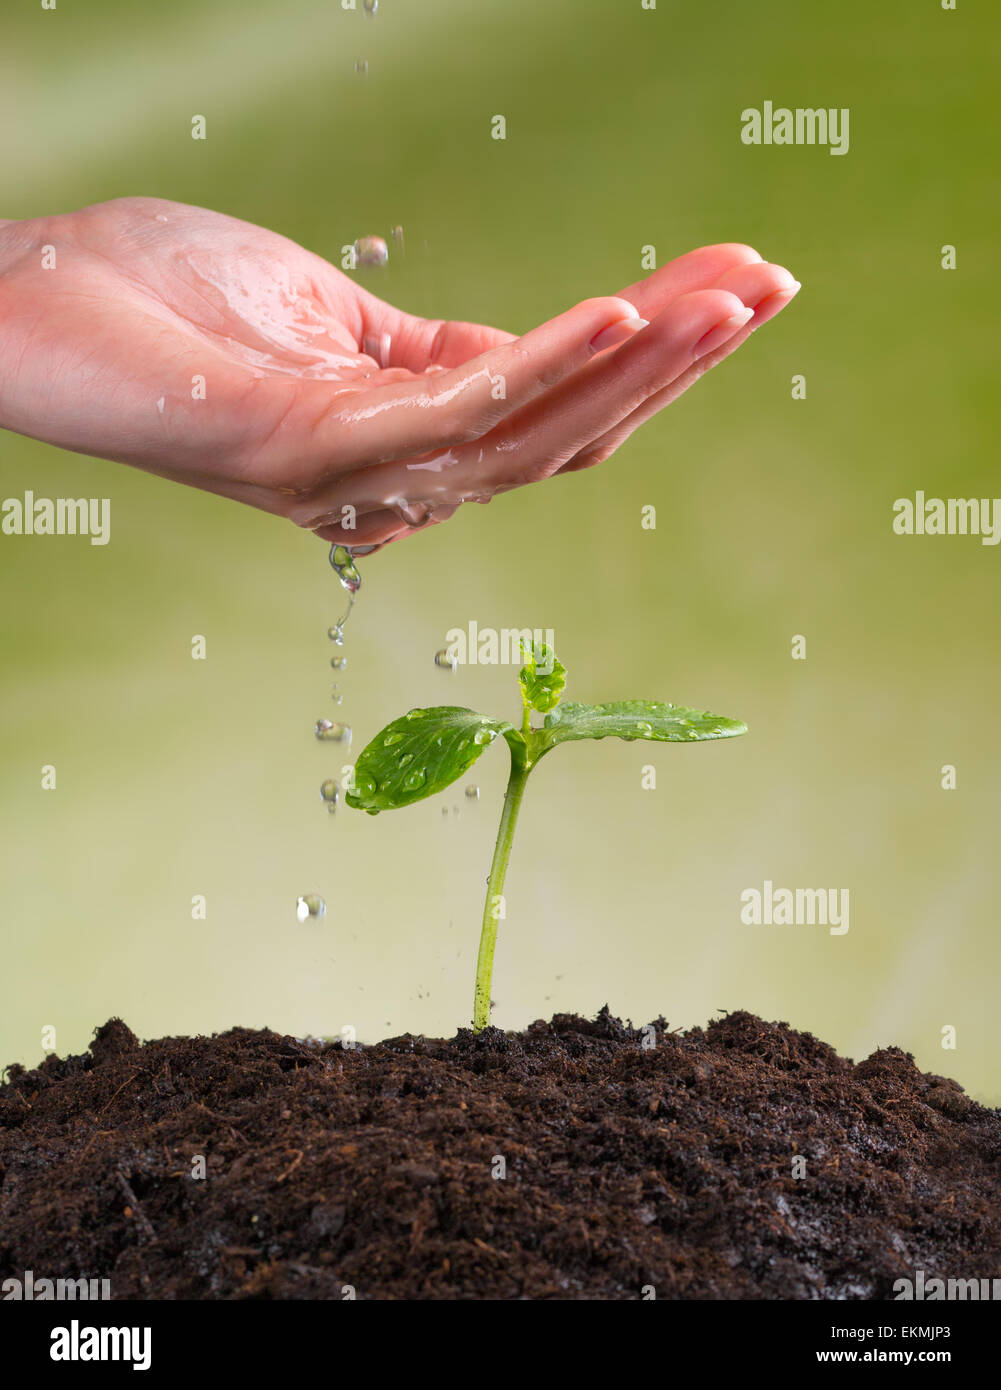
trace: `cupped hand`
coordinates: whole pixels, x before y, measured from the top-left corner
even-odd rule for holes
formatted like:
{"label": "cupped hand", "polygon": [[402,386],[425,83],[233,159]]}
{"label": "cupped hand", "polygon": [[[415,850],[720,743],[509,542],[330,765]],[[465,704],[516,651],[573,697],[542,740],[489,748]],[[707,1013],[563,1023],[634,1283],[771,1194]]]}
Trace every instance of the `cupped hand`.
{"label": "cupped hand", "polygon": [[0,224],[0,425],[71,450],[116,460],[262,508],[349,546],[374,547],[451,516],[459,504],[603,461],[643,422],[677,397],[790,301],[800,287],[790,274],[739,243],[694,250],[612,297],[589,298],[519,337],[484,325],[417,318],[380,300],[332,265],[278,234],[214,212],[158,199],[124,198],[64,215]]}

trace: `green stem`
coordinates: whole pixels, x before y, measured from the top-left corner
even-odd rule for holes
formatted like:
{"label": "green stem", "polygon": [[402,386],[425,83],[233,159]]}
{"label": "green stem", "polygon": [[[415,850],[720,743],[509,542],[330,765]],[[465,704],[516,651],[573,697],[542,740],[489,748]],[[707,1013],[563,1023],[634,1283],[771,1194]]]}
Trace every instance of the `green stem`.
{"label": "green stem", "polygon": [[497,932],[498,915],[505,877],[511,852],[518,813],[530,770],[521,759],[512,756],[512,763],[487,886],[476,972],[473,1022],[474,1032],[479,1033],[489,1025],[490,1003],[493,961]]}

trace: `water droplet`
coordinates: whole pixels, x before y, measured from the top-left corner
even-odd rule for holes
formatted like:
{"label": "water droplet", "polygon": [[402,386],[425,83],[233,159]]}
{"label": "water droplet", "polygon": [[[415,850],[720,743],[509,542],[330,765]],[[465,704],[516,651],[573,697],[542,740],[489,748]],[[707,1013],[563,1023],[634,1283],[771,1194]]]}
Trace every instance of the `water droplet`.
{"label": "water droplet", "polygon": [[323,801],[334,808],[338,802],[340,794],[340,789],[338,784],[333,778],[328,778],[322,782],[320,789],[320,794]]}
{"label": "water droplet", "polygon": [[350,550],[343,545],[333,544],[329,553],[329,561],[344,588],[352,595],[358,592],[361,586],[361,577],[356,567]]}
{"label": "water droplet", "polygon": [[433,516],[434,506],[431,502],[423,501],[409,501],[402,497],[394,497],[387,500],[386,505],[408,526],[414,529],[418,529],[428,524]]}
{"label": "water droplet", "polygon": [[344,644],[344,637],[341,623],[339,622],[328,628],[328,636],[333,643],[340,646]]}
{"label": "water droplet", "polygon": [[354,68],[355,72],[366,76],[368,72],[368,61],[359,59],[355,61]]}
{"label": "water droplet", "polygon": [[348,662],[346,657],[332,657],[330,661],[331,667],[336,670],[344,670],[347,666]]}
{"label": "water droplet", "polygon": [[427,779],[427,774],[425,770],[421,769],[416,769],[407,775],[403,784],[406,791],[415,790],[424,785]]}
{"label": "water droplet", "polygon": [[351,742],[352,732],[349,726],[324,719],[320,719],[315,723],[314,732],[317,739],[328,741]]}
{"label": "water droplet", "polygon": [[470,740],[467,738],[462,738],[458,743],[458,750],[464,750],[469,744]]}
{"label": "water droplet", "polygon": [[378,10],[379,0],[364,0],[364,10],[367,15],[374,17]]}
{"label": "water droplet", "polygon": [[480,789],[477,785],[466,785],[465,792],[466,798],[470,800],[478,800],[480,797]]}
{"label": "water droplet", "polygon": [[386,241],[381,236],[364,236],[357,239],[354,245],[356,264],[364,266],[380,266],[386,263],[389,255]]}
{"label": "water droplet", "polygon": [[297,898],[296,913],[297,919],[301,924],[310,918],[317,919],[324,917],[326,913],[326,905],[324,899],[317,895],[304,895]]}
{"label": "water droplet", "polygon": [[403,753],[398,760],[398,766],[401,768],[408,766],[413,760],[414,755],[411,753]]}
{"label": "water droplet", "polygon": [[402,253],[404,250],[404,238],[402,226],[398,225],[391,229],[391,238],[399,247]]}
{"label": "water droplet", "polygon": [[402,733],[398,731],[393,731],[386,736],[383,741],[383,746],[391,746],[401,741],[404,737]]}
{"label": "water droplet", "polygon": [[354,775],[354,791],[360,797],[364,799],[369,798],[375,794],[378,788],[376,780],[368,774],[363,772],[359,773],[356,768]]}
{"label": "water droplet", "polygon": [[422,715],[423,711],[417,707],[407,712],[404,718],[409,721],[418,718]]}
{"label": "water droplet", "polygon": [[443,669],[448,669],[454,673],[457,668],[457,660],[454,651],[444,647],[435,654],[434,661],[437,666]]}
{"label": "water droplet", "polygon": [[495,731],[488,729],[480,729],[474,734],[473,741],[477,746],[484,746],[490,743],[495,736]]}
{"label": "water droplet", "polygon": [[653,732],[652,725],[646,721],[641,721],[637,723],[636,728],[638,733],[645,737],[651,735]]}

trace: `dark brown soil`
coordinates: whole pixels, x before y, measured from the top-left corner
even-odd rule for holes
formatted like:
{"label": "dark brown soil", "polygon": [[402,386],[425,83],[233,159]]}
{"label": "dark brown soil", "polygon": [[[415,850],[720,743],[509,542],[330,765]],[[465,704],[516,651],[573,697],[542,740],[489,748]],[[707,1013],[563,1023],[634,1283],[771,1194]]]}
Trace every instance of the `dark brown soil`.
{"label": "dark brown soil", "polygon": [[[626,1028],[604,1010],[593,1023],[565,1015],[515,1034],[461,1032],[450,1042],[406,1036],[354,1051],[240,1028],[214,1038],[171,1038],[141,1045],[118,1019],[98,1030],[90,1054],[10,1070],[0,1094],[0,1280],[12,1276],[110,1277],[114,1298],[341,1299],[350,1285],[361,1299],[640,1299],[651,1285],[658,1299],[884,1299],[900,1277],[989,1278],[1001,1272],[1001,1113],[974,1105],[955,1082],[918,1072],[910,1056],[890,1047],[856,1066],[810,1035],[739,1013],[683,1035]],[[205,1178],[192,1177],[197,1155],[205,1155]],[[794,1177],[794,1157],[805,1159],[805,1176]]]}

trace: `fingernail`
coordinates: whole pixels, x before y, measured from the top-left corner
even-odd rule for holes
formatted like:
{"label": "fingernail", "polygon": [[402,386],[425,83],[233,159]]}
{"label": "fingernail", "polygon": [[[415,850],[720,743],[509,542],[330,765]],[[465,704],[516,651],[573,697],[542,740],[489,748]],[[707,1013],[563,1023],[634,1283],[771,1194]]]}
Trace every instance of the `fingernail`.
{"label": "fingernail", "polygon": [[754,314],[754,308],[745,308],[717,324],[697,342],[693,350],[693,359],[696,360],[727,342],[731,338],[750,321]]}
{"label": "fingernail", "polygon": [[624,342],[642,328],[648,325],[649,321],[637,316],[619,320],[602,330],[591,340],[589,345],[592,352],[597,353],[618,345]]}

